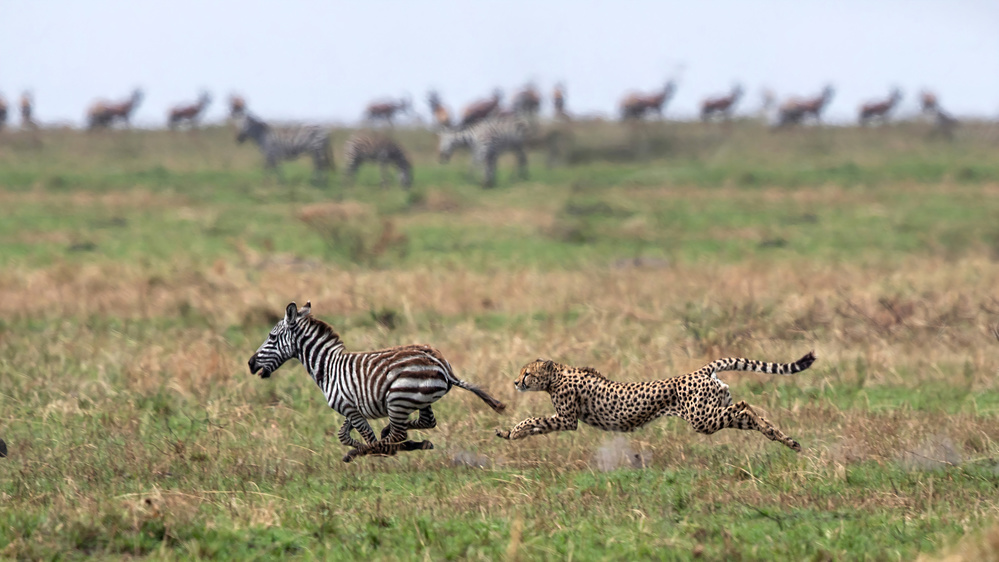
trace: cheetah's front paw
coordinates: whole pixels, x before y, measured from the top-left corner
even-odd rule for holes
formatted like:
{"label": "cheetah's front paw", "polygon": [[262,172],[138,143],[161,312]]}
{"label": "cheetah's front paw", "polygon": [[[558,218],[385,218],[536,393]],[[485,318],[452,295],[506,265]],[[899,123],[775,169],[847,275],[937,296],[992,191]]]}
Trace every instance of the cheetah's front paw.
{"label": "cheetah's front paw", "polygon": [[509,440],[510,438],[510,431],[496,430],[496,436],[505,439]]}

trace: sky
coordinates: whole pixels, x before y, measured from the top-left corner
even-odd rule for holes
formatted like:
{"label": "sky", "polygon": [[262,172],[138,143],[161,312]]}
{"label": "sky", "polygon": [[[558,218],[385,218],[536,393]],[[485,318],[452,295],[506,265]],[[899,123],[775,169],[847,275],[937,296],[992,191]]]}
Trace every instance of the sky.
{"label": "sky", "polygon": [[903,89],[902,113],[915,113],[920,89],[935,91],[943,107],[956,115],[999,118],[999,6],[995,0],[841,0],[826,2],[807,0],[589,1],[585,0],[423,1],[183,0],[160,2],[109,0],[0,0],[0,92],[12,106],[25,88],[33,93],[38,121],[81,125],[88,105],[97,99],[123,100],[137,86],[146,94],[133,119],[142,126],[161,126],[171,105],[194,101],[202,89],[215,96],[206,119],[223,119],[227,96],[235,91],[245,97],[252,112],[266,119],[356,122],[370,101],[409,95],[419,113],[427,116],[426,92],[435,88],[453,112],[499,87],[509,95],[531,80],[547,95],[556,81],[566,84],[568,109],[575,114],[612,115],[626,91],[656,91],[669,77],[678,80],[678,91],[667,109],[667,117],[690,118],[704,97],[726,93],[737,82],[746,90],[739,112],[757,112],[764,87],[779,97],[815,95],[829,82],[836,92],[826,115],[832,120],[854,120],[859,103],[884,98],[893,85]]}

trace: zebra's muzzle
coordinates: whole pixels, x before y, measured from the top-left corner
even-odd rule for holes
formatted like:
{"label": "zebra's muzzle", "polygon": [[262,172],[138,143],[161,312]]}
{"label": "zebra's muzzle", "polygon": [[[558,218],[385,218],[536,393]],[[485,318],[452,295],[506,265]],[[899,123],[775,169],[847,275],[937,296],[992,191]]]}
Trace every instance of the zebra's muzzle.
{"label": "zebra's muzzle", "polygon": [[255,353],[249,360],[248,363],[249,368],[252,375],[259,373],[261,378],[269,378],[271,373],[263,368],[262,366],[257,363],[257,357]]}

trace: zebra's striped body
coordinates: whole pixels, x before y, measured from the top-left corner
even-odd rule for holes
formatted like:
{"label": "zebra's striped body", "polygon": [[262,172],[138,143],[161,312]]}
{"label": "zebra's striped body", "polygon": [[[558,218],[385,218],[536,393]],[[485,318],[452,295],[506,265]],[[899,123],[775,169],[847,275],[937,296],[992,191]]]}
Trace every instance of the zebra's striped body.
{"label": "zebra's striped body", "polygon": [[310,155],[314,165],[314,181],[321,182],[325,180],[325,172],[334,168],[329,131],[315,125],[303,125],[286,128],[273,128],[263,121],[247,113],[243,118],[242,125],[237,136],[237,141],[241,143],[249,138],[255,141],[265,158],[265,167],[276,171],[281,176],[278,164],[282,161],[295,159],[304,154]]}
{"label": "zebra's striped body", "polygon": [[400,184],[407,189],[412,185],[412,166],[401,147],[392,139],[383,135],[359,132],[354,134],[347,142],[344,151],[347,181],[351,183],[359,167],[366,161],[376,161],[380,167],[383,188],[387,183],[387,171],[390,164],[394,165],[398,168]]}
{"label": "zebra's striped body", "polygon": [[[407,430],[434,428],[436,424],[431,405],[446,394],[454,385],[473,392],[496,411],[502,411],[505,406],[481,390],[455,376],[450,365],[438,350],[426,345],[410,345],[369,352],[347,352],[338,334],[327,324],[311,316],[311,303],[299,310],[293,302],[286,308],[286,316],[271,331],[267,339],[249,360],[250,372],[266,379],[287,360],[297,358],[323,392],[329,406],[347,418],[337,435],[342,444],[353,447],[343,460],[348,463],[356,457],[371,454],[391,455],[401,450],[433,449],[429,441],[416,442],[407,440]],[[389,417],[389,423],[378,440],[367,420]],[[356,429],[365,442],[361,443],[350,436]],[[417,420],[410,420],[409,416],[416,411],[420,412]]]}
{"label": "zebra's striped body", "polygon": [[531,134],[532,126],[527,120],[516,117],[501,117],[486,120],[464,128],[442,130],[439,134],[439,156],[441,163],[447,163],[455,149],[465,146],[471,150],[474,161],[484,167],[484,187],[491,187],[495,185],[496,160],[504,152],[510,151],[516,153],[519,173],[522,178],[527,179],[527,165],[526,144]]}

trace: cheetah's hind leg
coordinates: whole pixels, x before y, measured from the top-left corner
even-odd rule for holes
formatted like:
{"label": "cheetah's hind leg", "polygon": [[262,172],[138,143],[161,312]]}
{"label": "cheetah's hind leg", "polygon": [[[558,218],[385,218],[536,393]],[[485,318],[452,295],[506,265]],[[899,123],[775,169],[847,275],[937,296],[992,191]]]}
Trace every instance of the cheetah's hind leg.
{"label": "cheetah's hind leg", "polygon": [[783,444],[797,452],[802,451],[799,443],[785,434],[779,429],[763,417],[756,413],[744,400],[726,408],[724,419],[728,421],[725,427],[760,431],[763,435],[772,440]]}

